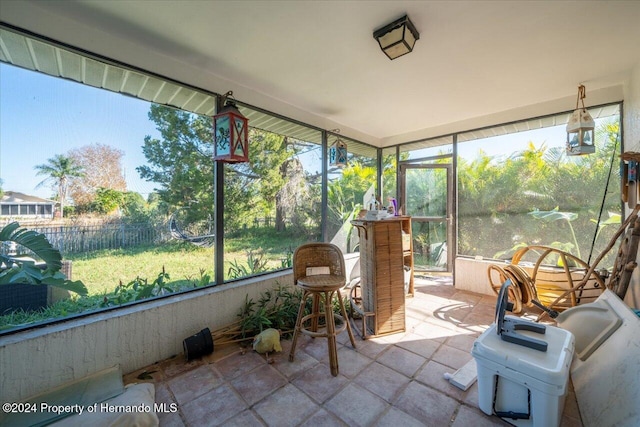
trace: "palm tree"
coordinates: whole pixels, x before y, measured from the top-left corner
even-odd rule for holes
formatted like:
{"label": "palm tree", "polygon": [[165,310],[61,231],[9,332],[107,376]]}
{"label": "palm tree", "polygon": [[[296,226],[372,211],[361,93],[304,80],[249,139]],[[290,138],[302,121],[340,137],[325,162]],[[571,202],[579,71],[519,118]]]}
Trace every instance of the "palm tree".
{"label": "palm tree", "polygon": [[64,206],[70,179],[81,177],[83,176],[83,170],[81,166],[77,164],[73,158],[58,154],[46,161],[49,163],[34,166],[34,169],[38,171],[36,175],[43,175],[48,176],[35,187],[38,188],[48,183],[57,187],[61,218],[64,216]]}

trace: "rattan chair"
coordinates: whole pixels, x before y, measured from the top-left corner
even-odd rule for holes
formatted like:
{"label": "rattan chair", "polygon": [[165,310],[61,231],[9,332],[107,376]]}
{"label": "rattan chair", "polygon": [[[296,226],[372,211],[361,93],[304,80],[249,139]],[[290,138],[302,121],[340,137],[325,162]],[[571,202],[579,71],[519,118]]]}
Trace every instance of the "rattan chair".
{"label": "rattan chair", "polygon": [[[321,337],[327,338],[330,367],[332,376],[337,376],[339,372],[336,335],[347,329],[353,349],[356,347],[354,338],[341,295],[339,290],[346,285],[346,275],[343,254],[337,246],[329,243],[308,243],[297,248],[293,256],[293,268],[294,284],[303,290],[303,294],[294,331],[289,360],[294,361],[297,340],[300,333],[316,338]],[[312,309],[309,315],[304,315],[306,303],[308,297],[312,297]],[[333,313],[333,297],[337,297],[341,315]],[[336,327],[336,319],[340,321],[340,325]]]}
{"label": "rattan chair", "polygon": [[[629,216],[625,219],[611,238],[608,244],[591,265],[575,256],[556,248],[538,245],[529,245],[516,251],[509,265],[503,267],[493,264],[488,267],[488,280],[493,290],[497,293],[501,285],[509,278],[514,285],[510,287],[515,291],[508,296],[514,303],[514,312],[519,312],[524,304],[530,306],[537,302],[552,310],[562,310],[573,307],[579,304],[593,302],[607,288],[616,293],[620,299],[624,299],[633,273],[638,264],[637,260],[640,241],[640,204],[636,204]],[[619,248],[612,269],[602,268],[598,271],[598,264],[612,249],[620,238]],[[525,270],[523,261],[529,263],[530,274]],[[547,309],[537,320],[552,312]],[[533,256],[530,260],[525,260],[526,255]]]}

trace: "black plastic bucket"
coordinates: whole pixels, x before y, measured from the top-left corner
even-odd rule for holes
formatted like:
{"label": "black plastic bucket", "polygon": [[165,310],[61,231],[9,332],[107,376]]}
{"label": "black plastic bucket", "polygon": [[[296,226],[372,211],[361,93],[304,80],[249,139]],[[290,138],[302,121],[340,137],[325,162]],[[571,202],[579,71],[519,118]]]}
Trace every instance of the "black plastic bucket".
{"label": "black plastic bucket", "polygon": [[214,346],[210,329],[206,328],[197,333],[187,338],[183,341],[183,345],[185,356],[188,361],[204,356],[213,352]]}

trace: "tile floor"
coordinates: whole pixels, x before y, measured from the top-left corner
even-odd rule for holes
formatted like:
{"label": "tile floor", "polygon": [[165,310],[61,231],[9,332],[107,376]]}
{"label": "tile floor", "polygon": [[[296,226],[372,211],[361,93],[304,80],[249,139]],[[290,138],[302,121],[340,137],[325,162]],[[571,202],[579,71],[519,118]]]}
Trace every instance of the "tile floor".
{"label": "tile floor", "polygon": [[[443,378],[444,373],[453,372],[472,358],[470,352],[475,338],[493,322],[496,298],[457,290],[444,278],[421,278],[416,279],[415,296],[407,299],[406,332],[365,340],[356,337],[357,350],[352,349],[346,332],[340,333],[338,354],[340,374],[334,378],[330,373],[325,339],[312,339],[303,335],[299,339],[294,363],[287,361],[291,340],[282,340],[283,352],[272,355],[273,363],[268,365],[263,355],[232,346],[214,351],[212,355],[187,363],[182,354],[125,376],[125,383],[140,382],[139,375],[147,372],[155,385],[157,402],[177,404],[178,412],[159,414],[161,426],[396,426],[505,426],[509,424],[494,416],[487,416],[477,408],[478,393],[477,382],[465,392],[453,386]],[[582,426],[574,393],[570,390],[566,399],[561,426]]]}

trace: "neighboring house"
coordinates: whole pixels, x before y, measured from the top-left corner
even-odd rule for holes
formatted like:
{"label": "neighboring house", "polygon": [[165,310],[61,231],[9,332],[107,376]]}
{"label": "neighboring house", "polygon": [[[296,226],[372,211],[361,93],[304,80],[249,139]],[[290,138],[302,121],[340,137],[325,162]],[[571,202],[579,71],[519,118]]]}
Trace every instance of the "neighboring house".
{"label": "neighboring house", "polygon": [[52,200],[37,197],[17,192],[5,191],[0,200],[0,219],[5,219],[18,217],[23,218],[37,218],[52,219],[54,214],[56,202]]}

